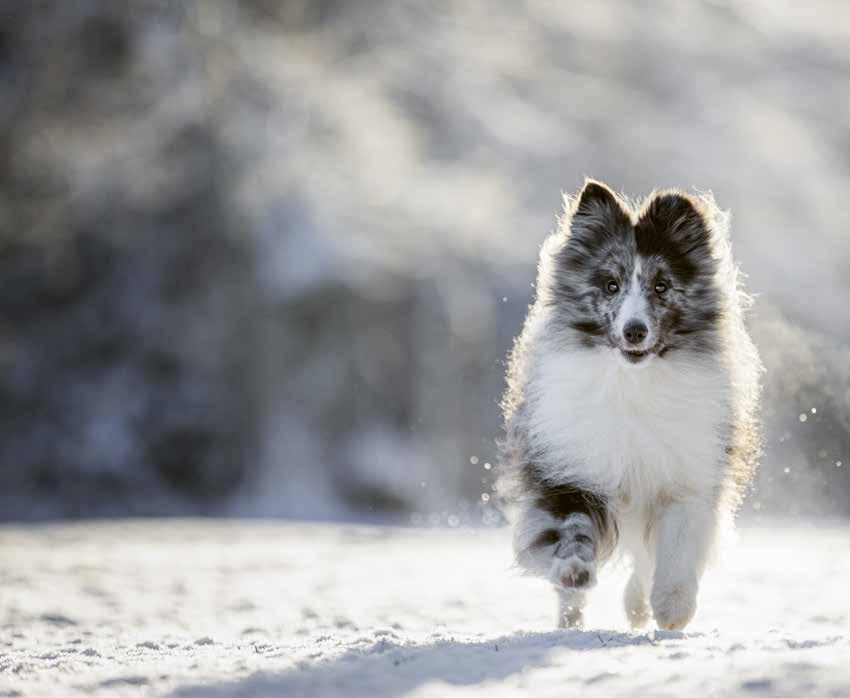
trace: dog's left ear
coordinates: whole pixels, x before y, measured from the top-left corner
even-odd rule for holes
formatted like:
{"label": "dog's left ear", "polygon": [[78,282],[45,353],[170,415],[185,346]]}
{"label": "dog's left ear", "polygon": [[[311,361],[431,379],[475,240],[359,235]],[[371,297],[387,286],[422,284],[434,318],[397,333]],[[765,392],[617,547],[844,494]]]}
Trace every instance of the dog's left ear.
{"label": "dog's left ear", "polygon": [[605,237],[620,235],[622,230],[631,225],[630,215],[625,206],[613,191],[606,185],[596,180],[587,179],[582,189],[572,201],[572,209],[570,221],[570,228],[574,238],[598,240]]}
{"label": "dog's left ear", "polygon": [[711,235],[709,226],[700,206],[689,196],[674,192],[666,192],[652,196],[641,212],[636,226],[638,235],[662,235],[683,245],[685,253],[697,247],[710,244]]}

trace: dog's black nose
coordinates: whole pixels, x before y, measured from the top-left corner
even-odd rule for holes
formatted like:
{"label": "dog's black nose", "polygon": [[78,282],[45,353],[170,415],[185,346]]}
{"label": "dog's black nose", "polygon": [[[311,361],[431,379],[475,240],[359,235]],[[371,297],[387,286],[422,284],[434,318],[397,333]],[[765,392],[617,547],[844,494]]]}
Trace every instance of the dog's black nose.
{"label": "dog's black nose", "polygon": [[627,342],[631,344],[640,344],[646,337],[648,332],[648,328],[643,322],[636,320],[632,320],[625,325],[623,332],[623,334]]}

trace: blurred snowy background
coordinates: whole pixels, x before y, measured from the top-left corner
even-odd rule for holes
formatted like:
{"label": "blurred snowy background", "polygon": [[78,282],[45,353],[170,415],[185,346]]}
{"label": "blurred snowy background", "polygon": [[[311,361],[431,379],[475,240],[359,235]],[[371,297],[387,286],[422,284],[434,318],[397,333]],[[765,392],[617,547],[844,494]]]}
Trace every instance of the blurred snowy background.
{"label": "blurred snowy background", "polygon": [[331,519],[383,519],[427,525],[489,524],[499,520],[489,501],[504,357],[530,303],[537,246],[553,226],[562,190],[575,190],[591,174],[632,195],[675,184],[713,190],[721,206],[732,209],[735,249],[759,302],[750,320],[766,364],[766,456],[746,515],[850,514],[850,90],[850,5],[838,2],[575,3],[501,0],[453,2],[307,0],[0,2],[0,519],[163,514],[257,515]]}

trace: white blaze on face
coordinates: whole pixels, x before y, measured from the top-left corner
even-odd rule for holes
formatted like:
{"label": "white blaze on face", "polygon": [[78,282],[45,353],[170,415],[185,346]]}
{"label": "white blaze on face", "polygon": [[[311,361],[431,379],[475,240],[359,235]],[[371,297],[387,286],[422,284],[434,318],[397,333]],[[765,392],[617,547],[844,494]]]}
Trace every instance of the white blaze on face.
{"label": "white blaze on face", "polygon": [[648,305],[642,289],[641,280],[641,262],[638,258],[630,282],[626,291],[626,295],[621,305],[615,320],[615,327],[618,337],[622,340],[624,328],[630,321],[637,320],[643,323],[647,328],[647,335],[644,341],[639,345],[635,345],[635,348],[651,347],[654,341],[649,318]]}

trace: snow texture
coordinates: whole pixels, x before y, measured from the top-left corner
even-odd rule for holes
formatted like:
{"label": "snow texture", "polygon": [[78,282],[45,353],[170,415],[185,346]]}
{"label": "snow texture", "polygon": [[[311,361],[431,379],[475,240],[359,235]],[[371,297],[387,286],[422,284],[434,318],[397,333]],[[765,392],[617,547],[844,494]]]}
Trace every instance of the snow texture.
{"label": "snow texture", "polygon": [[605,572],[587,610],[585,630],[553,631],[554,600],[543,582],[520,576],[511,568],[506,530],[406,529],[261,522],[178,520],[0,528],[0,697],[165,696],[169,698],[295,696],[409,696],[419,698],[453,696],[673,695],[678,696],[771,695],[850,695],[850,595],[846,592],[850,566],[847,524],[796,524],[772,521],[749,525],[705,582],[696,619],[685,633],[627,631],[620,600],[628,566],[621,561]]}

